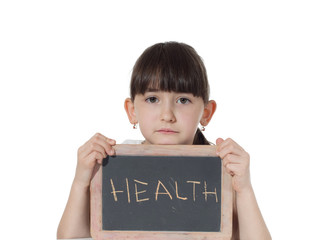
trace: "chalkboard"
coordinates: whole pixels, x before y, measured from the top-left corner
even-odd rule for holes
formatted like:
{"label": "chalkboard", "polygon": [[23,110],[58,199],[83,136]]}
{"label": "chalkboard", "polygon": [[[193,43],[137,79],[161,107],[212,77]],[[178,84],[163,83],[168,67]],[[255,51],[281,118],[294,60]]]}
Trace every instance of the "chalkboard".
{"label": "chalkboard", "polygon": [[168,231],[184,231],[219,232],[221,223],[221,160],[219,157],[161,156],[118,156],[105,159],[102,171],[102,227],[103,230],[129,230]]}
{"label": "chalkboard", "polygon": [[105,158],[102,165],[93,178],[91,185],[91,233],[94,239],[187,239],[187,235],[194,239],[230,239],[232,228],[232,193],[230,177],[225,172],[220,158],[215,155],[215,146],[131,145],[116,145],[116,156]]}

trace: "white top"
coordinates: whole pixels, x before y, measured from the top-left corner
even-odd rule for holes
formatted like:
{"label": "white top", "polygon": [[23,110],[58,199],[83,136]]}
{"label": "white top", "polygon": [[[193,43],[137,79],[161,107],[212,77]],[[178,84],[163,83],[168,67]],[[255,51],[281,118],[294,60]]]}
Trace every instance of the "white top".
{"label": "white top", "polygon": [[[142,140],[132,140],[128,139],[130,140],[126,140],[121,144],[140,144],[144,141]],[[92,240],[92,238],[78,238],[74,239],[73,237],[73,240]],[[56,239],[59,240],[68,240],[66,239]]]}
{"label": "white top", "polygon": [[142,140],[132,140],[128,139],[130,140],[126,140],[121,144],[140,144],[144,141]]}
{"label": "white top", "polygon": [[[94,240],[91,238],[75,238],[77,239],[72,238],[72,240]],[[70,240],[68,239],[56,239],[59,240]]]}

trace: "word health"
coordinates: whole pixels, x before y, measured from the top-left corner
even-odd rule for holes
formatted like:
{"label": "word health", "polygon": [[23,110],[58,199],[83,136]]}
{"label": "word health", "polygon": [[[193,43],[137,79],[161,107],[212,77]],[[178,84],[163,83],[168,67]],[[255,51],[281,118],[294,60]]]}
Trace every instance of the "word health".
{"label": "word health", "polygon": [[[166,185],[160,180],[156,181],[156,184],[152,184],[156,187],[152,188],[148,187],[149,183],[140,180],[134,179],[129,180],[127,177],[122,183],[121,188],[117,186],[119,186],[119,182],[114,182],[114,180],[110,178],[110,184],[112,189],[111,193],[115,202],[118,202],[118,198],[119,194],[125,194],[128,204],[132,201],[139,202],[149,201],[152,200],[157,201],[162,198],[166,197],[168,199],[172,200],[177,199],[183,201],[190,200],[196,202],[200,197],[195,192],[201,190],[201,196],[207,203],[208,199],[208,196],[212,196],[216,203],[218,203],[218,196],[217,192],[216,187],[210,187],[215,191],[208,191],[207,181],[198,181],[192,180],[183,182],[178,184],[178,182],[174,180],[174,188],[172,184],[166,183]],[[180,184],[187,184],[191,186],[189,192],[179,192]],[[134,183],[134,189],[132,189],[132,183]],[[170,187],[171,191],[168,190],[168,184]],[[129,194],[134,193],[133,197]]]}

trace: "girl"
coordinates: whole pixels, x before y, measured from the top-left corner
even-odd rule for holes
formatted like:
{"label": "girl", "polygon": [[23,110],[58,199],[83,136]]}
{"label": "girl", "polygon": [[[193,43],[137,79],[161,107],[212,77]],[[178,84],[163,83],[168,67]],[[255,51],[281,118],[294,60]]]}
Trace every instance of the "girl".
{"label": "girl", "polygon": [[[198,126],[200,122],[203,128],[208,125],[216,109],[216,102],[209,99],[209,86],[205,67],[200,57],[193,48],[183,43],[167,42],[153,45],[144,51],[134,66],[131,81],[131,98],[125,99],[125,108],[130,122],[135,127],[139,124],[141,132],[145,139],[140,144],[211,144],[204,136]],[[216,139],[217,153],[223,161],[223,165],[232,177],[232,184],[235,192],[233,234],[232,239],[271,239],[271,238],[257,204],[250,180],[249,163],[249,155],[244,149],[231,139],[224,140],[220,138]],[[90,238],[89,199],[89,187],[95,167],[102,163],[102,159],[109,155],[114,155],[113,147],[117,142],[98,133],[78,149],[78,160],[76,172],[67,204],[58,228],[57,238]]]}

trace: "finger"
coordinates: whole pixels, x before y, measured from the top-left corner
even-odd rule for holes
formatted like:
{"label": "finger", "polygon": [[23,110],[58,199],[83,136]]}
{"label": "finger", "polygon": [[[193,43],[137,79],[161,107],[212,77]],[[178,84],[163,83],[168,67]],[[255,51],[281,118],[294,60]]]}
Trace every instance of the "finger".
{"label": "finger", "polygon": [[115,140],[104,136],[104,135],[97,133],[96,135],[97,139],[100,139],[107,142],[107,143],[111,145],[115,145],[116,143],[116,141]]}
{"label": "finger", "polygon": [[226,165],[226,169],[228,173],[229,172],[234,175],[231,176],[239,176],[243,175],[244,171],[242,167],[240,166],[242,165],[236,164],[232,164],[230,163]]}
{"label": "finger", "polygon": [[[115,145],[115,141],[111,139],[111,140],[104,138],[98,138],[100,139],[96,139],[96,143],[98,144],[103,148],[104,152],[108,154],[109,155],[114,155],[115,152],[112,146]],[[114,144],[109,144],[112,142]]]}
{"label": "finger", "polygon": [[236,175],[234,171],[235,171],[235,168],[231,165],[233,164],[227,164],[227,166],[225,168],[228,174],[230,174],[232,177]]}
{"label": "finger", "polygon": [[216,138],[216,154],[219,155],[220,151],[219,153],[220,149],[219,151],[220,145],[224,140],[222,138],[218,138],[217,140]]}
{"label": "finger", "polygon": [[107,154],[103,146],[102,146],[96,142],[91,142],[87,143],[84,147],[84,149],[83,152],[78,156],[81,158],[85,158],[93,152],[100,152],[105,158],[107,155]]}
{"label": "finger", "polygon": [[91,137],[87,142],[95,141],[99,139],[103,139],[101,140],[105,141],[111,145],[115,145],[116,143],[116,141],[114,139],[108,138],[103,135],[99,133],[97,133]]}
{"label": "finger", "polygon": [[238,156],[231,154],[227,154],[223,159],[222,163],[224,164],[222,165],[226,167],[226,165],[231,164],[240,164],[241,162],[241,158]]}
{"label": "finger", "polygon": [[113,139],[107,137],[102,134],[98,133],[97,133],[93,136],[99,139],[101,139],[106,140],[109,144],[114,145],[116,144],[116,141]]}
{"label": "finger", "polygon": [[84,153],[88,151],[88,146],[90,143],[96,141],[93,139],[96,139],[99,135],[99,133],[97,133],[94,135],[87,141],[78,149],[78,156],[82,155],[86,155],[88,154]]}
{"label": "finger", "polygon": [[229,144],[233,145],[242,150],[244,149],[237,143],[237,142],[230,138],[228,138],[223,142],[225,143],[222,143],[223,148],[225,145],[229,145]]}
{"label": "finger", "polygon": [[100,145],[104,147],[105,151],[108,155],[114,155],[115,152],[113,148],[111,147],[113,146],[117,143],[116,142],[114,139],[108,138],[103,135],[99,133],[97,133],[93,138],[93,140],[100,144]]}
{"label": "finger", "polygon": [[[84,157],[88,155],[93,151],[99,151],[103,154],[113,155],[114,153],[114,151],[111,145],[115,145],[116,144],[115,140],[111,139],[108,138],[99,133],[96,133],[89,141],[85,143],[81,150],[82,151],[79,151],[81,156]],[[103,149],[102,150],[99,146],[98,149],[95,144],[96,144],[100,145]]]}
{"label": "finger", "polygon": [[216,138],[216,145],[220,145],[224,140],[222,138],[218,138],[217,140]]}
{"label": "finger", "polygon": [[94,151],[95,152],[91,152],[86,159],[84,163],[86,163],[84,164],[90,168],[93,168],[97,162],[103,162],[101,161],[105,158],[104,157],[100,152]]}
{"label": "finger", "polygon": [[233,156],[239,157],[243,156],[245,152],[242,150],[233,146],[230,146],[226,147],[220,150],[219,155],[221,159],[224,159],[227,155],[231,154],[229,155],[235,155]]}
{"label": "finger", "polygon": [[100,164],[104,163],[103,162],[104,157],[103,159],[98,158],[100,159],[97,159],[97,163]]}
{"label": "finger", "polygon": [[[234,172],[233,172],[227,167],[225,167],[226,172],[233,177],[235,175]],[[229,163],[229,165],[230,165],[230,164]]]}
{"label": "finger", "polygon": [[223,158],[228,154],[232,154],[240,156],[244,154],[245,152],[243,148],[235,142],[232,140],[228,140],[230,141],[224,141],[219,147],[218,151],[218,155],[222,158]]}
{"label": "finger", "polygon": [[114,145],[116,145],[116,140],[109,138],[107,138],[108,143],[113,146]]}

